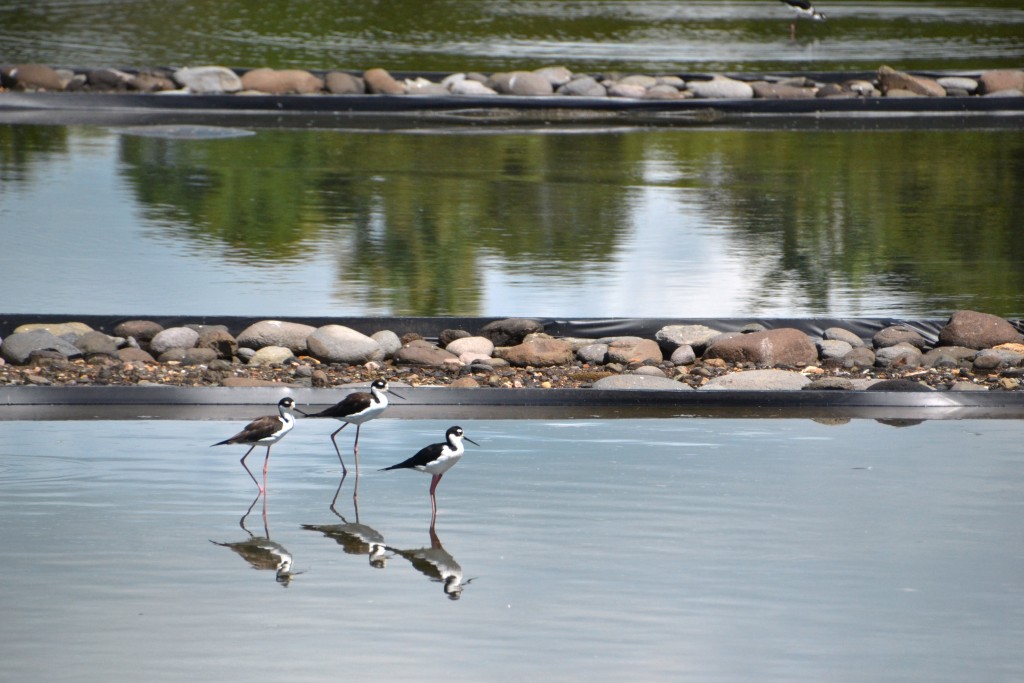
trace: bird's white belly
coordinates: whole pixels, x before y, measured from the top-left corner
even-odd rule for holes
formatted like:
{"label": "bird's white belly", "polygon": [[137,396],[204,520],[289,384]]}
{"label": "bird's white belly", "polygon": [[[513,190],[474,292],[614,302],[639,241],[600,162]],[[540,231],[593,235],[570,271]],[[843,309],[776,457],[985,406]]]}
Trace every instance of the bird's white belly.
{"label": "bird's white belly", "polygon": [[415,469],[434,475],[442,474],[455,465],[461,459],[462,453],[457,454],[446,454],[429,464],[416,466]]}

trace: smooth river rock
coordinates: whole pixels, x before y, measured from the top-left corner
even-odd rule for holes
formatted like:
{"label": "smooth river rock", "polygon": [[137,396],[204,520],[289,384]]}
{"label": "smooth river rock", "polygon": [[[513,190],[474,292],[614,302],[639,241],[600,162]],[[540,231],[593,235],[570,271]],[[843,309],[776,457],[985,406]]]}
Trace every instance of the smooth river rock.
{"label": "smooth river rock", "polygon": [[730,363],[752,363],[758,366],[768,366],[810,364],[816,362],[818,358],[817,349],[805,332],[792,328],[781,328],[754,333],[719,337],[704,352],[704,359],[718,358]]}
{"label": "smooth river rock", "polygon": [[173,327],[163,330],[153,337],[149,344],[151,353],[157,356],[161,355],[172,349],[188,349],[194,347],[199,338],[199,334],[194,329],[187,327]]}
{"label": "smooth river rock", "polygon": [[54,351],[67,358],[74,358],[82,356],[82,351],[70,342],[43,329],[35,329],[25,332],[16,332],[6,337],[0,345],[0,356],[8,362],[20,365],[28,363],[33,353],[43,351]]}
{"label": "smooth river rock", "polygon": [[305,353],[307,349],[307,338],[315,332],[316,328],[306,324],[275,320],[263,320],[252,324],[238,335],[237,340],[239,346],[254,349],[258,349],[268,346],[282,346],[290,349],[295,353]]}
{"label": "smooth river rock", "polygon": [[681,382],[663,377],[639,374],[626,374],[624,375],[613,375],[599,379],[593,383],[592,388],[604,390],[648,390],[671,391],[693,391],[692,387]]}
{"label": "smooth river rock", "polygon": [[331,324],[318,328],[305,340],[310,353],[320,360],[333,363],[345,363],[360,364],[374,360],[378,361],[384,359],[384,353],[379,344],[371,338],[357,331],[342,325]]}
{"label": "smooth river rock", "polygon": [[732,373],[713,378],[701,388],[701,391],[714,390],[763,390],[768,391],[791,390],[801,390],[812,381],[800,372],[771,369],[761,369]]}
{"label": "smooth river rock", "polygon": [[1022,341],[1022,335],[1006,320],[994,315],[968,310],[955,311],[945,326],[939,332],[939,344],[947,346],[958,346],[977,349],[989,348],[1005,343]]}

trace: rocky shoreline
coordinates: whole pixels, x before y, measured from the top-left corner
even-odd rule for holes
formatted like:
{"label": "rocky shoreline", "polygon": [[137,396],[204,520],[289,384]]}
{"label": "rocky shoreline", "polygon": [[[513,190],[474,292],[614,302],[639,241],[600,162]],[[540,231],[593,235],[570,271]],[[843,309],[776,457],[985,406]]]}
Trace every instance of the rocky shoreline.
{"label": "rocky shoreline", "polygon": [[935,78],[898,71],[883,64],[873,78],[854,78],[835,82],[797,75],[730,77],[720,74],[691,76],[626,73],[578,74],[563,66],[487,74],[468,72],[429,77],[421,76],[397,78],[381,67],[363,71],[278,69],[262,68],[238,70],[217,65],[172,69],[126,70],[110,68],[82,69],[55,68],[44,64],[0,65],[0,94],[5,90],[27,92],[190,94],[211,95],[360,95],[486,97],[490,96],[608,98],[646,100],[723,99],[757,99],[971,97],[1024,97],[1024,69],[999,69],[982,71],[974,75],[952,75]]}
{"label": "rocky shoreline", "polygon": [[904,324],[887,326],[865,339],[838,325],[816,337],[798,329],[751,324],[738,331],[723,332],[704,325],[665,325],[651,338],[625,335],[599,338],[552,336],[537,319],[513,318],[492,321],[475,330],[445,329],[434,340],[400,330],[379,330],[370,336],[338,324],[312,325],[278,320],[261,320],[233,335],[225,325],[184,325],[166,328],[151,320],[124,320],[107,333],[80,322],[43,322],[20,325],[0,341],[0,386],[79,386],[116,385],[337,387],[383,377],[412,386],[690,390],[820,390],[1021,391],[1024,378],[1024,335],[1008,320],[979,311],[956,311],[932,341]]}

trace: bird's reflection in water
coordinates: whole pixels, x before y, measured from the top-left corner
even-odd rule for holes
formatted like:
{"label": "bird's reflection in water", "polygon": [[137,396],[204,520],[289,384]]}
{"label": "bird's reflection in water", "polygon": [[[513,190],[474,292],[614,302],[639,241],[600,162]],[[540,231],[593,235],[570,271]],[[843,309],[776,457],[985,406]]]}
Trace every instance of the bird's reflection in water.
{"label": "bird's reflection in water", "polygon": [[437,534],[435,525],[436,514],[432,516],[429,529],[430,547],[411,549],[400,549],[389,546],[386,549],[406,559],[419,571],[433,581],[442,583],[444,593],[450,600],[457,600],[461,597],[463,589],[474,579],[464,579],[462,568],[452,555],[445,550]]}
{"label": "bird's reflection in water", "polygon": [[[384,568],[389,557],[383,535],[373,528],[360,522],[358,499],[353,495],[354,522],[351,522],[337,510],[336,503],[346,477],[343,475],[329,509],[341,520],[341,524],[320,525],[308,524],[301,525],[303,529],[317,531],[340,544],[346,554],[367,555],[371,567]],[[358,482],[358,473],[355,478]]]}
{"label": "bird's reflection in water", "polygon": [[[286,588],[294,576],[303,573],[292,571],[293,557],[281,544],[271,540],[268,525],[266,496],[259,493],[239,522],[239,526],[250,536],[246,540],[235,542],[219,542],[210,540],[214,544],[231,549],[248,562],[256,570],[274,570],[276,581]],[[256,536],[246,527],[246,521],[261,498],[263,498],[262,515],[264,536]]]}

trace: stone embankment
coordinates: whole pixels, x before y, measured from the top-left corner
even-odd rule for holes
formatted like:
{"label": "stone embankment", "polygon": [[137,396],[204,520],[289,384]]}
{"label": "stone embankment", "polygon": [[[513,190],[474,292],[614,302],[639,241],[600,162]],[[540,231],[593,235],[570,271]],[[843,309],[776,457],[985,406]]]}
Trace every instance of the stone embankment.
{"label": "stone embankment", "polygon": [[726,333],[701,325],[666,325],[651,338],[623,336],[596,339],[549,336],[535,319],[514,318],[491,322],[474,331],[446,329],[434,341],[396,330],[380,330],[369,336],[335,323],[317,327],[296,322],[261,320],[234,335],[223,325],[189,325],[165,328],[147,319],[121,322],[108,334],[77,322],[34,323],[20,326],[0,342],[0,385],[89,385],[280,386],[329,387],[384,377],[417,386],[578,388],[582,387],[675,390],[760,390],[906,388],[925,390],[1020,390],[1024,371],[1024,337],[1008,320],[981,312],[957,311],[931,342],[909,326],[887,326],[866,340],[841,327],[828,328],[819,339],[794,328],[766,328],[758,323]]}
{"label": "stone embankment", "polygon": [[616,73],[592,74],[575,73],[563,66],[497,73],[453,73],[433,80],[423,77],[395,79],[386,69],[372,68],[362,72],[258,69],[235,70],[220,66],[187,67],[174,70],[129,71],[110,68],[76,70],[56,68],[42,64],[23,64],[0,67],[0,88],[21,91],[83,92],[130,92],[164,94],[312,95],[551,96],[673,100],[690,99],[904,98],[913,97],[1024,97],[1024,70],[1008,69],[982,71],[976,76],[950,76],[934,78],[897,71],[887,66],[880,67],[873,78],[825,82],[802,76],[766,76],[734,78],[718,74],[684,79],[677,75],[660,75]]}

